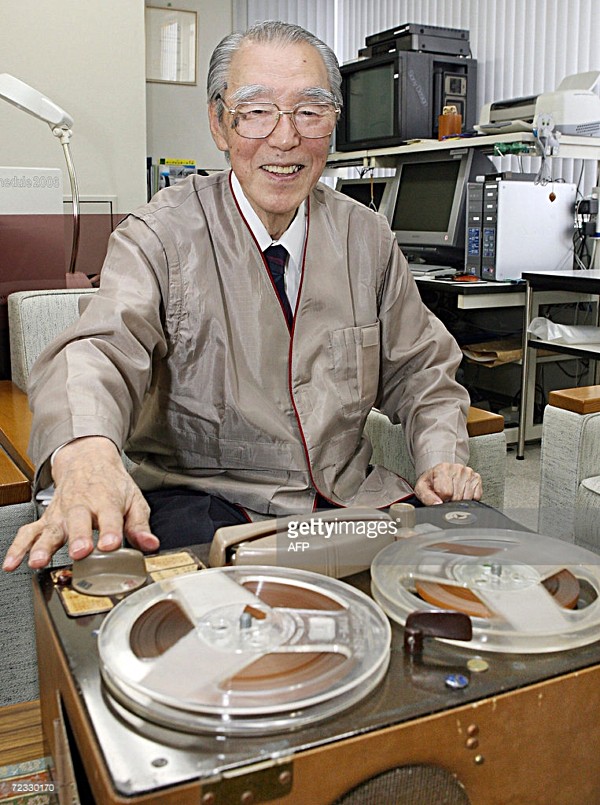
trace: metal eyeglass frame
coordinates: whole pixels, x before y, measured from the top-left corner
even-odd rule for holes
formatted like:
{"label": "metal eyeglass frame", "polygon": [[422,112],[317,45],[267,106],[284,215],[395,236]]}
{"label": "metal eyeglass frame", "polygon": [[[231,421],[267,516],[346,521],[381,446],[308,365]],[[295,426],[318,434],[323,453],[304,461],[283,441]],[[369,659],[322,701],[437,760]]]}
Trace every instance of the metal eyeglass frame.
{"label": "metal eyeglass frame", "polygon": [[[225,100],[221,95],[217,95],[215,100],[220,100],[224,106],[224,110],[231,114],[233,118],[231,128],[235,130],[237,134],[245,139],[266,139],[274,132],[280,120],[283,115],[290,115],[295,130],[299,136],[309,139],[322,139],[331,135],[335,129],[341,112],[340,107],[333,102],[325,101],[304,101],[297,104],[290,110],[282,110],[273,102],[257,102],[261,105],[274,107],[277,111],[277,118],[271,130],[266,134],[254,137],[250,137],[239,132],[236,117],[239,113],[239,106],[247,104],[250,105],[255,102],[247,101],[242,102],[233,108],[229,108],[226,104]],[[317,136],[312,136],[301,133],[298,128],[294,116],[298,108],[305,106],[319,106],[323,107],[327,106],[332,107],[335,113],[336,120],[331,131],[325,134]]]}

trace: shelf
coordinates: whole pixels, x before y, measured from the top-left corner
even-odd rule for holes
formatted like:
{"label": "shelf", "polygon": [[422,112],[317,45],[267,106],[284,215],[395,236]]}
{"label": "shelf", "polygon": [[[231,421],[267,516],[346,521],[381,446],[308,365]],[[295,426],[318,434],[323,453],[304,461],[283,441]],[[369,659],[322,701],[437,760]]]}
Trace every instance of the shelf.
{"label": "shelf", "polygon": [[[558,354],[553,350],[554,354],[537,356],[537,364],[543,364],[568,360],[575,360],[580,356],[569,354]],[[516,366],[522,367],[523,362],[522,358],[511,363]],[[512,365],[510,364],[502,364],[505,365]],[[587,354],[585,357],[589,357]]]}
{"label": "shelf", "polygon": [[[432,139],[415,140],[399,146],[355,151],[330,153],[327,160],[327,168],[338,168],[355,165],[361,165],[365,167],[394,167],[396,157],[417,152],[459,149],[472,147],[493,153],[494,147],[497,143],[522,143],[535,149],[536,141],[532,133],[524,132],[518,132],[509,134],[487,135],[451,139],[440,141]],[[557,153],[552,156],[564,158],[600,160],[600,138],[556,134],[559,144]],[[540,156],[534,152],[530,156]]]}
{"label": "shelf", "polygon": [[[540,304],[548,304],[547,297],[557,296],[556,303],[560,303],[574,300],[576,294],[594,297],[600,293],[600,270],[562,270],[550,272],[523,272],[522,277],[527,283],[525,315],[523,324],[524,340],[524,347],[518,436],[517,458],[524,458],[525,440],[530,438],[526,425],[532,421],[536,368],[540,350],[545,350],[568,358],[580,358],[596,361],[600,361],[600,343],[569,344],[529,337],[528,329],[532,320],[540,314]],[[594,376],[598,377],[598,369],[600,365],[596,362]]]}
{"label": "shelf", "polygon": [[[535,339],[528,339],[527,346],[535,350],[544,349],[574,357],[590,358],[594,360],[600,360],[600,343],[590,344],[564,344],[553,341],[552,342]],[[538,357],[538,362],[544,359]]]}

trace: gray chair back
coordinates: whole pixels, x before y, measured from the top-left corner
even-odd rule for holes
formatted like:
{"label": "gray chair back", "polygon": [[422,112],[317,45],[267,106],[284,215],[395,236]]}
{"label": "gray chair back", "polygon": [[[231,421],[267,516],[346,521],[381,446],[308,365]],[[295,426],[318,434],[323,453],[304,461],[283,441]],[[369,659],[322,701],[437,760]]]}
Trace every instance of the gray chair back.
{"label": "gray chair back", "polygon": [[26,392],[28,379],[31,368],[43,349],[79,317],[79,300],[86,295],[96,293],[95,289],[68,289],[21,291],[8,295],[8,306],[9,330],[12,381],[22,390]]}

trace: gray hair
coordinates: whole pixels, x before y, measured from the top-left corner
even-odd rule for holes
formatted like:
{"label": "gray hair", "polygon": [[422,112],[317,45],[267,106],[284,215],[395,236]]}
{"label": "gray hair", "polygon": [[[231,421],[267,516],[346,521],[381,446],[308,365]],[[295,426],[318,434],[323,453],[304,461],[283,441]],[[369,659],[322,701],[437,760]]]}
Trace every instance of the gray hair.
{"label": "gray hair", "polygon": [[221,119],[225,108],[222,98],[227,88],[227,79],[231,62],[234,54],[245,41],[263,43],[274,42],[280,44],[306,43],[314,47],[322,57],[328,76],[331,93],[337,104],[342,107],[341,78],[338,61],[332,49],[317,37],[299,26],[281,21],[263,21],[252,25],[245,33],[235,32],[222,39],[213,52],[210,62],[207,81],[207,94],[208,102],[216,102],[218,118]]}

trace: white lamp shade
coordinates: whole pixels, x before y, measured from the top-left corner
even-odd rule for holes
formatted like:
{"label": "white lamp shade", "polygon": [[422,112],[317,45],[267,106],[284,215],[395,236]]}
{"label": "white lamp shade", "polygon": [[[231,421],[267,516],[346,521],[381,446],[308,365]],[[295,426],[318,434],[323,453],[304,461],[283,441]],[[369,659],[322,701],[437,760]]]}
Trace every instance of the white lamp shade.
{"label": "white lamp shade", "polygon": [[61,108],[41,93],[22,81],[7,73],[1,73],[0,78],[0,97],[52,126],[71,128],[74,120]]}

